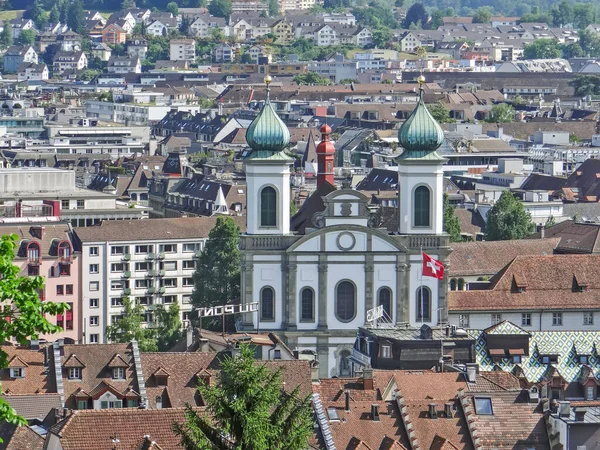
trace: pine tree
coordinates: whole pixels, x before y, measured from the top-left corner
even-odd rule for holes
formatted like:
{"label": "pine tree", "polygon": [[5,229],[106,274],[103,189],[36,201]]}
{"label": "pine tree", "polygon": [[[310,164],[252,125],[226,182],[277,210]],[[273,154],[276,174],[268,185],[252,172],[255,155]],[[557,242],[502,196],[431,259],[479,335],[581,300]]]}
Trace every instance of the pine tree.
{"label": "pine tree", "polygon": [[60,21],[60,12],[56,2],[52,7],[50,11],[49,20],[50,23],[56,23]]}
{"label": "pine tree", "polygon": [[451,242],[461,242],[462,240],[460,224],[459,220],[455,213],[455,209],[449,202],[448,194],[444,194],[443,207],[443,223],[444,231],[449,234]]}
{"label": "pine tree", "polygon": [[[192,304],[197,308],[217,306],[234,303],[239,303],[240,295],[240,264],[239,241],[239,229],[232,218],[219,217],[214,227],[210,232],[209,237],[204,250],[201,254],[193,277],[194,283],[194,290],[192,294]],[[203,319],[202,326],[208,329],[221,330],[221,318]]]}
{"label": "pine tree", "polygon": [[68,9],[67,19],[67,23],[70,29],[77,33],[81,34],[85,34],[86,30],[85,25],[85,13],[82,5],[81,0],[74,0],[70,5]]}
{"label": "pine tree", "polygon": [[[0,297],[0,342],[6,342],[12,339],[22,345],[27,345],[30,339],[37,339],[38,335],[54,333],[62,329],[47,320],[47,316],[53,316],[64,313],[69,307],[64,303],[42,302],[39,298],[39,292],[44,288],[44,278],[39,276],[19,276],[20,268],[13,263],[19,240],[18,235],[5,235],[0,238]],[[26,420],[17,415],[14,410],[4,399],[0,397],[0,421],[16,425],[27,425]],[[0,368],[5,369],[8,363],[6,353],[0,348]]]}
{"label": "pine tree", "polygon": [[5,47],[9,47],[14,44],[13,43],[12,27],[9,21],[5,21],[5,25],[4,28],[0,34],[0,46]]}
{"label": "pine tree", "polygon": [[289,393],[282,392],[281,370],[273,371],[264,364],[255,361],[253,350],[246,345],[241,345],[241,355],[234,358],[226,357],[222,365],[222,373],[215,385],[199,384],[198,390],[207,407],[207,413],[198,413],[189,405],[185,414],[186,420],[184,424],[174,423],[173,430],[181,439],[181,446],[187,450],[209,449],[300,450],[307,448],[307,441],[313,430],[312,410],[309,396],[303,399],[299,398],[299,388]]}
{"label": "pine tree", "polygon": [[494,205],[487,216],[486,225],[486,240],[504,240],[523,239],[534,231],[535,227],[531,220],[531,216],[529,212],[525,210],[524,206],[519,199],[514,196],[510,191],[504,191],[499,199]]}

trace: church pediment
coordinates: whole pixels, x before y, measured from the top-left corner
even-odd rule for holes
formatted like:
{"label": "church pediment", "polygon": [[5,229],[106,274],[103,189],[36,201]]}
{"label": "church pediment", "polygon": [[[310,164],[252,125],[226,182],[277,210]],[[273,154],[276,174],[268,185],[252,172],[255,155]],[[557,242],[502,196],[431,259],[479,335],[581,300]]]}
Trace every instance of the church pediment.
{"label": "church pediment", "polygon": [[399,252],[406,253],[407,249],[384,231],[370,228],[358,225],[338,225],[334,226],[329,226],[312,232],[297,241],[287,249],[287,253],[300,253],[307,252],[311,253],[324,252],[328,253],[371,252],[380,252],[384,253],[393,252]]}

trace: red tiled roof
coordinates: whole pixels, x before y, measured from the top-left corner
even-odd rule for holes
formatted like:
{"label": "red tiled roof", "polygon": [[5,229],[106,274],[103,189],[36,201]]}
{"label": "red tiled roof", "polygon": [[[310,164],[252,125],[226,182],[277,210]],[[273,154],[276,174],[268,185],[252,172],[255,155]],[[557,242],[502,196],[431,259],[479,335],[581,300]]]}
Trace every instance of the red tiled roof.
{"label": "red tiled roof", "polygon": [[4,442],[0,446],[4,450],[42,450],[45,440],[28,426],[18,427],[12,424],[4,422],[0,424],[0,437]]}
{"label": "red tiled roof", "polygon": [[127,368],[129,367],[129,363],[124,360],[119,354],[115,354],[108,364],[107,366],[110,368]]}
{"label": "red tiled roof", "polygon": [[13,360],[15,357],[22,361],[26,364],[25,373],[24,378],[11,379],[9,368],[0,370],[0,381],[3,394],[30,394],[52,392],[56,392],[55,384],[53,380],[47,377],[47,370],[44,366],[44,350],[31,350],[27,348],[17,347],[10,345],[2,345],[2,351],[6,352],[8,360]]}

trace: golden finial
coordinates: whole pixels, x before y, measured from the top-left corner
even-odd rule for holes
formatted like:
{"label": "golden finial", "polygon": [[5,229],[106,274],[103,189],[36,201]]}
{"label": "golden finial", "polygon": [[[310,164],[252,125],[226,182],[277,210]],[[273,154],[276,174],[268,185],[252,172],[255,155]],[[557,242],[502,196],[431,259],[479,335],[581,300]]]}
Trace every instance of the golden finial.
{"label": "golden finial", "polygon": [[422,86],[425,82],[426,81],[424,75],[421,73],[417,80],[420,86]]}
{"label": "golden finial", "polygon": [[272,77],[269,75],[268,75],[264,77],[264,81],[267,86],[269,86],[272,81]]}

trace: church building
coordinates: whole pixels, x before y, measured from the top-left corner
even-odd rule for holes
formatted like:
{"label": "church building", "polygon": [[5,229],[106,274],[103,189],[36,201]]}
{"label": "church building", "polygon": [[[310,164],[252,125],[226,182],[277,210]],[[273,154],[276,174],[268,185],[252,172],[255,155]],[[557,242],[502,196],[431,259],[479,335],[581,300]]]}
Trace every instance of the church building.
{"label": "church building", "polygon": [[246,139],[251,149],[245,160],[247,179],[247,228],[241,239],[241,304],[259,303],[258,312],[244,314],[242,326],[244,330],[274,331],[293,349],[314,351],[318,356],[320,377],[351,376],[351,352],[359,327],[367,325],[367,311],[381,305],[392,324],[418,326],[424,324],[434,326],[447,321],[447,280],[421,276],[422,250],[446,265],[450,250],[448,237],[443,230],[443,165],[445,161],[436,151],[443,141],[443,131],[428,111],[422,99],[422,78],[418,104],[399,131],[399,141],[404,151],[397,159],[399,174],[399,228],[394,234],[380,227],[381,219],[368,205],[368,197],[344,184],[340,190],[334,187],[334,147],[330,140],[331,129],[327,125],[321,126],[322,141],[317,147],[317,189],[294,217],[290,217],[290,167],[294,160],[284,152],[290,141],[289,130],[277,115],[269,99],[270,77],[266,77],[267,97],[262,110],[247,130]]}

